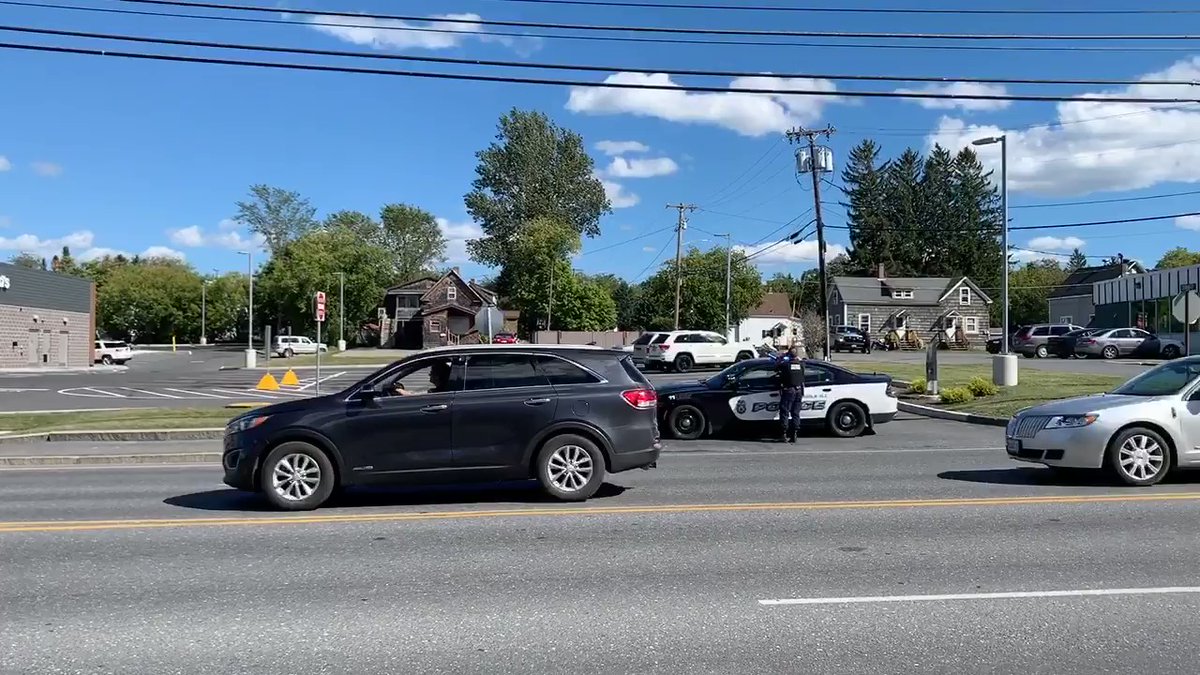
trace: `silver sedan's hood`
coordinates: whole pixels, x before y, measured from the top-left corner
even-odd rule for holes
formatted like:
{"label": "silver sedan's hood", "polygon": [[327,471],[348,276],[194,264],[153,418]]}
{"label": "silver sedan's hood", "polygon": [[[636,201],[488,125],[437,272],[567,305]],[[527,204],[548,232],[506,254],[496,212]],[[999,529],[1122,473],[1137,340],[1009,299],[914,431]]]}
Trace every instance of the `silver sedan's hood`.
{"label": "silver sedan's hood", "polygon": [[1104,394],[1054,401],[1020,411],[1018,416],[1039,415],[1053,416],[1060,415],[1080,415],[1128,405],[1134,405],[1166,399],[1172,397],[1156,397]]}

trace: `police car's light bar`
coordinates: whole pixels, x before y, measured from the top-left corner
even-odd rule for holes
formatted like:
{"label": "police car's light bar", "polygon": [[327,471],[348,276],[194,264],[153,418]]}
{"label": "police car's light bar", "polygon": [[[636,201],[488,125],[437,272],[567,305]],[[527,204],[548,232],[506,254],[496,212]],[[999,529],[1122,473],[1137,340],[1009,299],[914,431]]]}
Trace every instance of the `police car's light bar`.
{"label": "police car's light bar", "polygon": [[645,409],[654,408],[657,403],[657,392],[653,389],[636,389],[622,392],[622,396],[626,402],[636,409]]}

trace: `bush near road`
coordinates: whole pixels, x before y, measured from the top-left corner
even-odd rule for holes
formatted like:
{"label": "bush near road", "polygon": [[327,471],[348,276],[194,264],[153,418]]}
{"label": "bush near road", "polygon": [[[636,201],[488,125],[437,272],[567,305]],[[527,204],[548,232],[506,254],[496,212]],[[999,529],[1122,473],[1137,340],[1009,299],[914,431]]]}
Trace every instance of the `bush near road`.
{"label": "bush near road", "polygon": [[[941,404],[948,410],[1000,417],[1009,417],[1017,410],[1049,401],[1106,392],[1128,379],[1120,376],[1096,375],[1039,370],[1026,370],[1021,373],[1020,384],[1012,388],[1001,388],[996,395],[980,397],[965,402]],[[939,368],[939,389],[969,387],[973,379],[979,378],[991,383],[991,364],[973,365],[948,365]],[[894,364],[882,363],[872,368],[866,368],[859,364],[856,370],[863,371],[869,370],[890,375],[899,380],[911,382],[924,378],[924,364]]]}

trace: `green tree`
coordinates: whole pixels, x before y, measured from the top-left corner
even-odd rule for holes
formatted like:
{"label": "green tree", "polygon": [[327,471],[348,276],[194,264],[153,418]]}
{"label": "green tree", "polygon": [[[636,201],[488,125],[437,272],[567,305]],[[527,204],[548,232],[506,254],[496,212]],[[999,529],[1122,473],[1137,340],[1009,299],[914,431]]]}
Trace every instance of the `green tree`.
{"label": "green tree", "polygon": [[206,323],[207,337],[211,340],[229,341],[234,340],[244,340],[246,336],[242,331],[247,328],[248,300],[248,277],[243,273],[231,272],[204,280],[208,284],[206,294]]}
{"label": "green tree", "polygon": [[198,337],[200,320],[201,278],[191,267],[181,262],[163,259],[154,259],[143,262],[112,267],[106,275],[104,286],[97,291],[97,327],[108,336],[141,342],[168,342],[172,339],[189,340]]}
{"label": "green tree", "polygon": [[[345,315],[348,340],[364,322],[373,320],[385,291],[394,280],[392,253],[376,243],[363,239],[346,227],[310,232],[287,244],[263,266],[255,286],[256,310],[260,302],[274,315],[270,317],[280,331],[288,329],[297,334],[309,334],[315,332],[314,297],[317,291],[327,292],[327,325],[323,334],[338,339],[340,310],[338,292],[339,272],[345,272]],[[256,324],[261,321],[256,311]]]}
{"label": "green tree", "polygon": [[39,270],[46,270],[46,263],[45,259],[30,252],[23,252],[11,257],[9,262],[16,266],[28,269]]}
{"label": "green tree", "polygon": [[850,245],[850,265],[855,273],[866,274],[881,262],[891,269],[900,269],[893,257],[897,251],[896,244],[902,233],[896,232],[888,213],[888,165],[879,163],[880,148],[868,138],[852,149],[842,174],[846,200],[841,203],[847,209]]}
{"label": "green tree", "polygon": [[432,214],[422,209],[404,204],[388,204],[381,210],[381,221],[380,244],[393,255],[394,276],[398,279],[411,279],[445,261],[446,240]]}
{"label": "green tree", "polygon": [[944,242],[949,245],[922,245],[914,251],[913,267],[921,274],[931,276],[957,276],[964,273],[957,269],[963,264],[964,253],[961,244],[964,239],[972,239],[969,230],[973,225],[964,218],[962,213],[955,213],[956,201],[955,160],[949,151],[936,144],[925,160],[920,185],[919,215],[918,222],[914,223],[914,232],[907,233],[909,238],[923,243]]}
{"label": "green tree", "polygon": [[564,276],[561,283],[557,282],[554,291],[554,308],[552,320],[556,329],[580,331],[598,331],[611,330],[617,327],[618,315],[615,301],[602,284],[577,272],[569,271]]}
{"label": "green tree", "polygon": [[1165,252],[1154,267],[1157,269],[1164,269],[1185,267],[1193,265],[1200,264],[1200,252],[1192,251],[1183,247],[1175,247]]}
{"label": "green tree", "polygon": [[639,287],[613,274],[602,274],[590,277],[591,280],[600,285],[613,300],[616,308],[616,319],[615,323],[619,330],[635,330],[639,328],[638,319]]}
{"label": "green tree", "polygon": [[101,292],[107,282],[108,278],[115,269],[132,264],[131,260],[119,254],[115,256],[105,256],[85,262],[81,268],[81,275],[95,282],[97,289],[97,293]]}
{"label": "green tree", "polygon": [[[682,259],[682,288],[680,314],[680,328],[725,332],[725,279],[726,249],[716,248],[704,251],[692,247]],[[642,327],[653,330],[672,329],[674,322],[675,263],[672,259],[642,284],[640,315]],[[730,325],[737,325],[761,302],[764,290],[760,273],[741,251],[734,251],[731,262],[731,282]]]}
{"label": "green tree", "polygon": [[1018,325],[1044,322],[1048,320],[1048,298],[1051,291],[1066,279],[1067,273],[1056,260],[1041,260],[1027,263],[1022,267],[1012,272],[1010,276],[1010,320],[1013,324]]}
{"label": "green tree", "polygon": [[73,257],[68,246],[64,245],[61,250],[61,254],[53,257],[50,264],[51,270],[65,275],[78,276],[82,275],[81,269]]}
{"label": "green tree", "polygon": [[[923,240],[921,222],[923,214],[921,177],[922,163],[920,155],[910,148],[888,166],[885,182],[886,198],[884,210],[892,236],[886,248],[888,273],[895,276],[922,275],[926,248],[930,243]],[[881,261],[856,261],[868,264],[868,270],[874,270],[874,264]]]}
{"label": "green tree", "polygon": [[[998,188],[972,149],[964,147],[954,159],[950,215],[947,235],[934,241],[947,247],[947,263],[938,273],[944,276],[968,276],[982,288],[997,288],[1000,284],[1005,257],[999,238],[1003,222],[1003,216]],[[999,308],[999,303],[994,303],[993,308]]]}
{"label": "green tree", "polygon": [[569,330],[564,323],[564,315],[556,309],[571,292],[575,275],[568,258],[580,250],[580,237],[569,226],[549,218],[538,218],[519,229],[509,241],[509,262],[502,270],[496,281],[508,303],[521,312],[522,330],[529,332],[536,330],[550,313],[552,329]]}
{"label": "green tree", "polygon": [[348,210],[343,210],[328,215],[323,223],[324,229],[347,228],[365,239],[373,238],[379,236],[380,225],[368,215],[358,211]]}
{"label": "green tree", "polygon": [[562,224],[579,236],[599,236],[599,218],[612,210],[602,185],[594,175],[594,165],[578,134],[557,126],[543,113],[514,109],[500,118],[495,142],[477,154],[478,164],[471,192],[465,196],[466,209],[483,230],[483,237],[467,243],[472,260],[489,267],[506,268],[513,253],[509,244],[524,226],[540,218],[547,218]]}
{"label": "green tree", "polygon": [[1087,258],[1079,248],[1075,248],[1067,262],[1066,269],[1068,272],[1072,272],[1084,267],[1087,266]]}
{"label": "green tree", "polygon": [[273,255],[279,252],[287,243],[304,235],[317,227],[315,217],[316,209],[298,193],[257,183],[250,188],[250,200],[236,202],[237,210],[236,221],[246,226],[251,232],[262,236],[268,249]]}

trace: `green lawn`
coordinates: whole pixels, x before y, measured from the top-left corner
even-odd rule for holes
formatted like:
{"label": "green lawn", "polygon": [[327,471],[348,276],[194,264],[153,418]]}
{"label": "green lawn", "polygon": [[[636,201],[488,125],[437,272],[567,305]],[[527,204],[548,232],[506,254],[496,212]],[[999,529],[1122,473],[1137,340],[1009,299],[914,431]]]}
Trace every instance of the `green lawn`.
{"label": "green lawn", "polygon": [[166,409],[116,410],[109,412],[77,412],[0,415],[0,430],[14,434],[57,431],[154,430],[212,428],[222,428],[233,416],[246,411],[225,408]]}
{"label": "green lawn", "polygon": [[[996,396],[975,399],[971,402],[943,407],[950,410],[1002,417],[1008,417],[1019,409],[1052,400],[1076,397],[1108,391],[1129,378],[1119,376],[1095,375],[1024,369],[1020,373],[1018,386],[1001,390]],[[943,389],[948,387],[963,386],[974,377],[981,377],[991,382],[991,364],[974,365],[952,365],[939,367],[939,387]],[[881,364],[871,369],[907,381],[924,377],[924,367],[920,364]]]}

